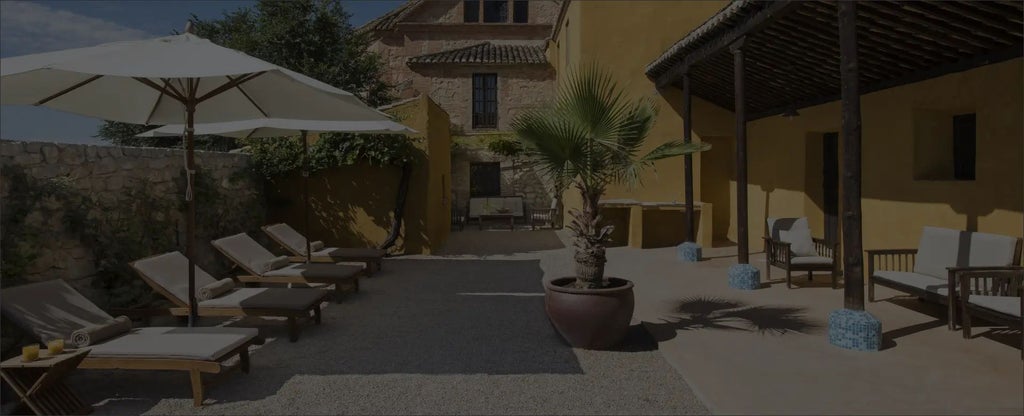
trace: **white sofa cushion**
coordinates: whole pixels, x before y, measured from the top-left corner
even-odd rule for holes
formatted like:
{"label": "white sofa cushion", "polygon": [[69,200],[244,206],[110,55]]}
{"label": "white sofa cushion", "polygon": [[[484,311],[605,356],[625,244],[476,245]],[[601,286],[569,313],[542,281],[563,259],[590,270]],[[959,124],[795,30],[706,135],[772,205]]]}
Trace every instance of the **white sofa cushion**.
{"label": "white sofa cushion", "polygon": [[934,227],[924,227],[918,247],[915,263],[914,272],[939,278],[946,279],[949,267],[1007,266],[1012,265],[1017,238],[1002,235],[973,232]]}
{"label": "white sofa cushion", "polygon": [[767,218],[767,224],[771,238],[775,240],[790,243],[790,249],[794,256],[817,256],[814,246],[809,227],[808,221],[806,217],[798,218]]}
{"label": "white sofa cushion", "polygon": [[876,271],[874,274],[875,277],[899,283],[919,289],[945,296],[948,295],[948,285],[947,280],[934,277],[918,273],[893,271]]}
{"label": "white sofa cushion", "polygon": [[791,258],[791,265],[828,265],[832,264],[832,259],[827,257],[817,256],[799,256]]}
{"label": "white sofa cushion", "polygon": [[997,296],[975,295],[970,295],[968,299],[969,303],[988,309],[1008,315],[1021,317],[1021,298],[1014,296]]}

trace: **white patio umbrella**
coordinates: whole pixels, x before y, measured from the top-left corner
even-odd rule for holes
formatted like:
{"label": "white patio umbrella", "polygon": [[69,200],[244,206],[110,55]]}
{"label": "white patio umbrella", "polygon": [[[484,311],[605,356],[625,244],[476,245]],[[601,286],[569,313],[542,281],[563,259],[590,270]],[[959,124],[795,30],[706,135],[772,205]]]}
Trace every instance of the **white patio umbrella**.
{"label": "white patio umbrella", "polygon": [[352,94],[303,75],[218,45],[189,33],[146,40],[117,42],[90,47],[0,59],[0,104],[45,106],[63,111],[110,120],[139,124],[163,124],[184,123],[185,161],[188,189],[185,196],[188,202],[186,255],[189,260],[189,326],[194,325],[196,318],[194,254],[195,204],[191,194],[195,170],[193,152],[193,132],[191,127],[195,124],[271,117],[347,121],[389,120],[387,115],[367,106]]}
{"label": "white patio umbrella", "polygon": [[[194,134],[215,135],[238,138],[249,138],[278,137],[299,135],[303,146],[303,166],[304,234],[306,238],[306,263],[312,262],[310,235],[308,171],[308,158],[309,154],[307,133],[328,133],[333,132],[379,134],[414,134],[416,131],[399,123],[391,121],[336,121],[265,118],[259,119],[218,123],[200,124],[194,125]],[[168,125],[138,134],[136,137],[157,137],[180,136],[184,125]]]}

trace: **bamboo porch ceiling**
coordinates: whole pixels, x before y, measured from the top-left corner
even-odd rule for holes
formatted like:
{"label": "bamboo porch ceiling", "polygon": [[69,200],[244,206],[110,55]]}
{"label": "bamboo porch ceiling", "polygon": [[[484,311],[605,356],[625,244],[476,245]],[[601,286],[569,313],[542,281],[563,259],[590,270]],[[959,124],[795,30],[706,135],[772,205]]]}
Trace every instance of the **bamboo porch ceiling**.
{"label": "bamboo porch ceiling", "polygon": [[[788,108],[798,109],[839,99],[840,85],[837,7],[834,1],[780,1],[774,2],[739,0],[731,3],[670,48],[647,67],[646,73],[660,88],[672,85],[681,88],[683,72],[690,72],[692,94],[731,111],[734,107],[733,58],[727,46],[745,36],[746,103],[751,120],[782,113]],[[859,78],[862,94],[1019,57],[1024,53],[1024,2],[1018,1],[862,1],[857,4]]]}

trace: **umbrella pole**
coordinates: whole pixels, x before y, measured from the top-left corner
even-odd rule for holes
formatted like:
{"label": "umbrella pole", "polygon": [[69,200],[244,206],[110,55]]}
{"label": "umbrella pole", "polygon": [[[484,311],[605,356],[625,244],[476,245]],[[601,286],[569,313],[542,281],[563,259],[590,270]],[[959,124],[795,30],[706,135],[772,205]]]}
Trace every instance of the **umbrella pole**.
{"label": "umbrella pole", "polygon": [[304,130],[300,130],[300,136],[303,146],[303,169],[302,173],[303,177],[304,209],[304,229],[306,244],[306,250],[307,256],[306,263],[308,264],[312,262],[310,235],[310,220],[309,177],[309,152],[307,138],[308,131]]}
{"label": "umbrella pole", "polygon": [[[196,214],[195,195],[190,193],[186,195],[188,210],[186,222],[187,228],[186,256],[188,260],[188,327],[197,326],[198,317],[195,293],[195,265],[194,261],[195,249],[195,226]],[[195,171],[194,152],[194,113],[196,105],[195,92],[190,79],[189,86],[189,96],[186,103],[186,172],[187,190],[192,191],[194,183],[193,172]]]}

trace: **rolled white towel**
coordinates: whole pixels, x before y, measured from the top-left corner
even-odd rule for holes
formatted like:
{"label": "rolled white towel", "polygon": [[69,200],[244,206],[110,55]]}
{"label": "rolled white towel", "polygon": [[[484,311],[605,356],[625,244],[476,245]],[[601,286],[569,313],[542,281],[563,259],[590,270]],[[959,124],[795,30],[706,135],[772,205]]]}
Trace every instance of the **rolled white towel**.
{"label": "rolled white towel", "polygon": [[98,343],[110,338],[126,333],[131,330],[131,322],[129,318],[125,316],[118,316],[112,321],[102,324],[88,326],[72,332],[71,337],[71,343],[79,348]]}
{"label": "rolled white towel", "polygon": [[235,288],[235,284],[233,280],[229,278],[225,278],[203,286],[198,289],[196,296],[198,301],[203,301],[215,298]]}
{"label": "rolled white towel", "polygon": [[272,270],[276,270],[289,264],[289,258],[286,256],[279,256],[274,258],[257,264],[257,269],[256,271],[260,274],[262,274]]}
{"label": "rolled white towel", "polygon": [[321,241],[314,241],[310,243],[310,246],[311,250],[315,252],[324,248],[324,243]]}

